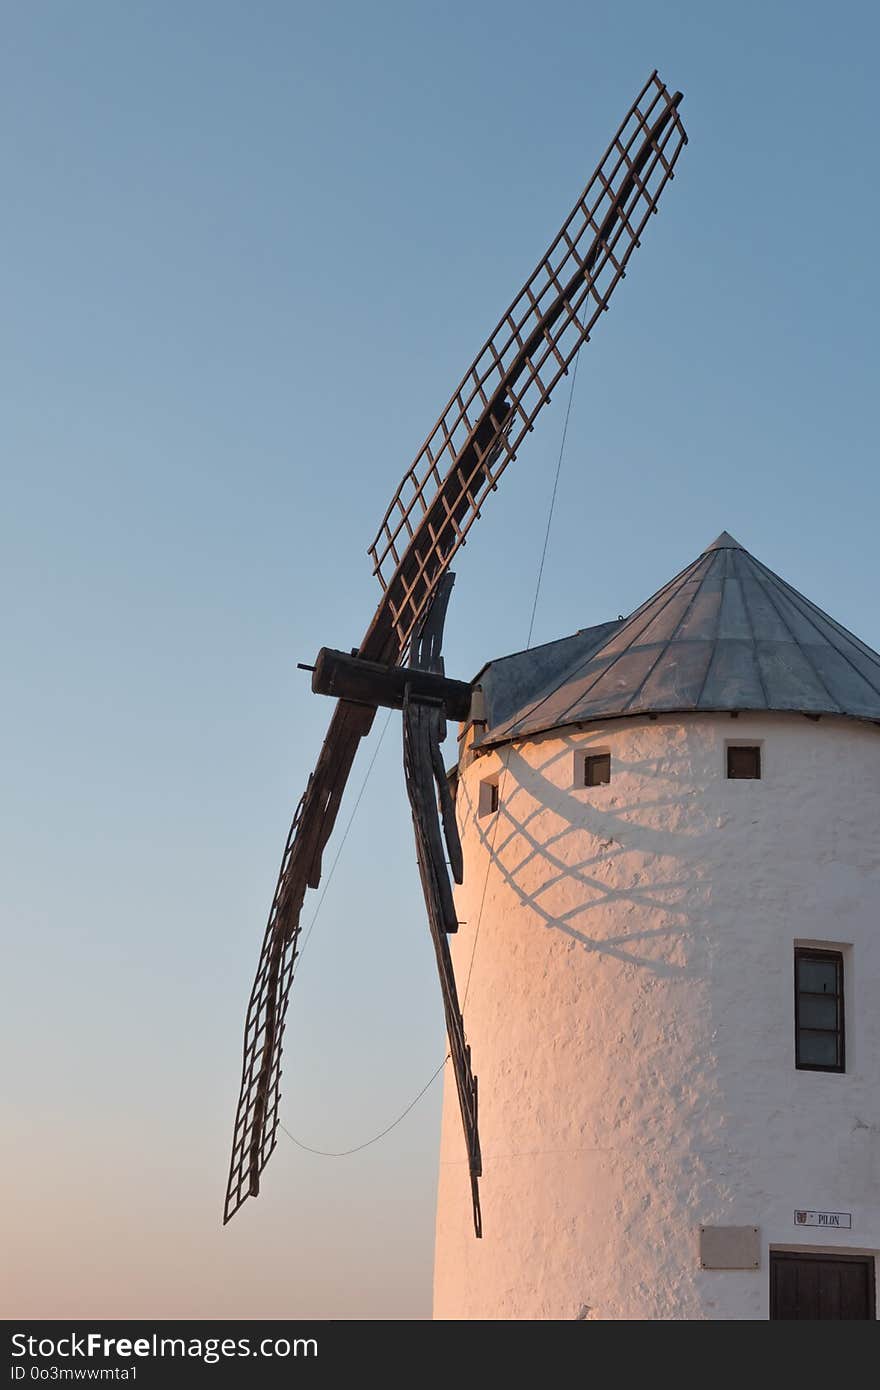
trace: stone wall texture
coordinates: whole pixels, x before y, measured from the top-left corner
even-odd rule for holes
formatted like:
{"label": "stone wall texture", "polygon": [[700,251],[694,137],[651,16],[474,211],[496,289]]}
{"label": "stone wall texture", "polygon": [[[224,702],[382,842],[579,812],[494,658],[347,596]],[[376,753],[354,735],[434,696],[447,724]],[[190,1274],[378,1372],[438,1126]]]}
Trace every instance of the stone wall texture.
{"label": "stone wall texture", "polygon": [[[475,757],[465,741],[456,803],[466,859],[453,954],[480,1091],[484,1239],[473,1238],[467,1167],[452,1076],[446,1074],[436,1234],[435,1317],[458,1319],[762,1319],[769,1316],[769,1249],[879,1250],[880,1239],[880,728],[842,719],[745,713],[627,719],[562,731]],[[793,954],[800,942],[845,950],[848,1070],[842,1075],[795,1070]],[[759,1226],[759,1270],[702,1270],[698,1261],[700,1225]],[[726,742],[761,743],[764,774],[759,782],[726,779]],[[827,1232],[796,1227],[795,1208],[851,1212],[852,1230]],[[580,759],[589,751],[611,752],[611,784],[578,787]],[[499,777],[500,809],[478,815],[480,782]]]}

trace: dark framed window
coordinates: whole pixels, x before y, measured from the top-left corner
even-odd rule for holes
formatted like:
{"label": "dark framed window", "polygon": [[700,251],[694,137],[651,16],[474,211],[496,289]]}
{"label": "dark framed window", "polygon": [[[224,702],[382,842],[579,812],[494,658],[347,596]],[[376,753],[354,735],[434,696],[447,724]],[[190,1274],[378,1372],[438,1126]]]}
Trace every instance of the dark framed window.
{"label": "dark framed window", "polygon": [[611,777],[611,761],[610,752],[592,755],[587,755],[585,759],[584,776],[584,785],[589,787],[602,785],[610,783]]}
{"label": "dark framed window", "polygon": [[795,994],[796,1068],[801,1069],[843,1073],[845,1069],[844,972],[842,953],[797,946],[795,950]]}
{"label": "dark framed window", "polygon": [[497,813],[499,806],[499,782],[493,778],[482,781],[479,788],[478,815],[482,816]]}
{"label": "dark framed window", "polygon": [[761,750],[759,745],[751,746],[728,744],[727,749],[727,779],[749,779],[756,780],[761,778]]}

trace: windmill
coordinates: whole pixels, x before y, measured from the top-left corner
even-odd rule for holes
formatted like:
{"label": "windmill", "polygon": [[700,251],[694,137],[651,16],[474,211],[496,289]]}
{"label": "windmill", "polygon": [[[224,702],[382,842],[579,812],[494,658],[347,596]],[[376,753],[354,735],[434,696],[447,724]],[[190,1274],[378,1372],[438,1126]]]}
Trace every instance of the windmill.
{"label": "windmill", "polygon": [[472,698],[471,685],[445,677],[441,653],[442,631],[453,578],[448,567],[508,464],[602,315],[657,204],[687,138],[679,116],[680,91],[671,95],[655,71],[643,86],[558,235],[469,368],[391,500],[369,551],[383,594],[358,650],[348,653],[322,648],[312,671],[312,689],[338,700],[318,760],[294,815],[284,853],[247,1012],[242,1073],[223,1223],[259,1191],[261,1175],[278,1139],[283,1034],[306,890],[319,886],[322,861],[360,741],[369,733],[378,705],[402,710],[405,782],[411,806],[420,874],[437,961],[448,1037],[468,1155],[475,1234],[482,1235],[478,1182],[481,1172],[476,1078],[473,1072],[447,939],[458,928],[446,858],[456,882],[462,882],[462,850],[440,752],[446,718],[466,719]]}

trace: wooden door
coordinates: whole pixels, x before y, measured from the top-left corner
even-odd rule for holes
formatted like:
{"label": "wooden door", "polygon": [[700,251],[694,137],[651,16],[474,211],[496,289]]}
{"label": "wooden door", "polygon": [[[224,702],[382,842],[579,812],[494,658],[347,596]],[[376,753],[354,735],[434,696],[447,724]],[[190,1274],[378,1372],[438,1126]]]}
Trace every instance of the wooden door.
{"label": "wooden door", "polygon": [[844,1320],[875,1318],[874,1257],[827,1254],[770,1252],[770,1319]]}

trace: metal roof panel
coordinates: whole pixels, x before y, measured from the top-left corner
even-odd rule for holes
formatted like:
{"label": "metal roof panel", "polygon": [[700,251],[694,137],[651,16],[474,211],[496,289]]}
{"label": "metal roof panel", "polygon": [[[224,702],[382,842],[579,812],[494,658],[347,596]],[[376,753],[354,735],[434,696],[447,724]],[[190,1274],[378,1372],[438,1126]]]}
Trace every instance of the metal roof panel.
{"label": "metal roof panel", "polygon": [[628,619],[595,627],[538,648],[489,663],[481,674],[488,721],[481,745],[530,735],[563,725],[632,714],[698,711],[776,710],[839,714],[880,723],[880,656],[741,547],[724,531],[706,551],[642,604]]}

